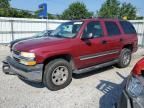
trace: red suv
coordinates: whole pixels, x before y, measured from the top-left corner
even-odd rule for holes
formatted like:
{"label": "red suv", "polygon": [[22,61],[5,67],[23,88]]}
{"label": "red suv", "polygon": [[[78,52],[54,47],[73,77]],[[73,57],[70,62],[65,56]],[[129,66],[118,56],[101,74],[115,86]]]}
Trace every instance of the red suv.
{"label": "red suv", "polygon": [[76,73],[78,74],[90,71],[91,70],[107,66],[109,65],[118,64],[119,67],[123,68],[129,65],[131,58],[131,53],[137,51],[137,37],[136,32],[134,28],[131,23],[123,20],[115,19],[109,19],[95,18],[93,19],[88,19],[72,21],[66,22],[62,24],[47,37],[32,39],[27,40],[16,43],[12,48],[12,57],[8,56],[3,63],[3,71],[6,73],[10,73],[12,72],[16,74],[21,78],[32,81],[42,82],[51,90],[58,90],[63,88],[70,84],[72,77],[72,73]]}

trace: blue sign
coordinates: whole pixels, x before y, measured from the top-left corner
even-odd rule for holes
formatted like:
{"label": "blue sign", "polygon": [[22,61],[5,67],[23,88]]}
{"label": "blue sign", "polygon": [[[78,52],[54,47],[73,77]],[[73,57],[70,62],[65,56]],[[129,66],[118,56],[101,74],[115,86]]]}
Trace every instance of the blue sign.
{"label": "blue sign", "polygon": [[39,6],[39,12],[38,16],[42,18],[47,18],[47,4],[45,3],[41,4]]}

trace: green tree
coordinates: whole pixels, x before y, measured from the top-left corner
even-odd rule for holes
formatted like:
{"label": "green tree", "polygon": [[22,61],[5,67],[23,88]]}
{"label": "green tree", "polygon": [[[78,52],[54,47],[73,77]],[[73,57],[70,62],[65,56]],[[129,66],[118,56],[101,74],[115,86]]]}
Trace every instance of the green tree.
{"label": "green tree", "polygon": [[132,4],[128,3],[123,3],[121,7],[120,8],[120,17],[122,17],[126,16],[128,20],[129,19],[136,19],[136,6],[135,8]]}
{"label": "green tree", "polygon": [[98,16],[103,17],[110,17],[111,18],[118,17],[119,9],[120,4],[118,0],[106,0],[102,5],[102,6],[98,12]]}
{"label": "green tree", "polygon": [[0,0],[0,16],[9,16],[10,5],[9,2],[11,0]]}
{"label": "green tree", "polygon": [[55,15],[48,13],[48,19],[57,19]]}
{"label": "green tree", "polygon": [[10,6],[9,1],[11,0],[0,0],[0,8],[9,8]]}
{"label": "green tree", "polygon": [[24,18],[33,18],[35,16],[33,15],[29,12],[24,10],[19,10],[21,11],[18,11],[17,17]]}
{"label": "green tree", "polygon": [[34,15],[37,19],[38,17],[39,10],[36,10],[34,14]]}
{"label": "green tree", "polygon": [[137,16],[136,18],[137,20],[141,20],[144,19],[144,17],[142,16]]}
{"label": "green tree", "polygon": [[19,12],[15,9],[11,8],[10,10],[9,8],[9,12],[8,17],[17,17],[18,13]]}
{"label": "green tree", "polygon": [[102,6],[98,12],[97,13],[98,16],[100,17],[104,17],[117,18],[115,17],[120,18],[127,17],[127,19],[135,19],[136,17],[136,7],[134,6],[130,3],[125,3],[119,4],[121,3],[117,0],[106,0],[102,5]]}
{"label": "green tree", "polygon": [[88,11],[85,4],[81,2],[74,2],[76,3],[72,3],[69,7],[69,8],[64,11],[61,17],[63,19],[78,19],[91,17],[93,14],[94,13],[88,12]]}
{"label": "green tree", "polygon": [[10,2],[9,4],[10,0],[0,0],[0,16],[3,17],[13,17],[26,18],[33,18],[36,17],[27,11],[21,10],[19,10],[15,9],[10,7]]}

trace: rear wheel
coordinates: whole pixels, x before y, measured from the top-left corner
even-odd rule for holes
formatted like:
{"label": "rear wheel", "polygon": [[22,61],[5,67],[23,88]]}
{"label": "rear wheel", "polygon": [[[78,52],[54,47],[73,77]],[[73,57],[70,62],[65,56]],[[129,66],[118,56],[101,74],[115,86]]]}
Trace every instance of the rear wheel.
{"label": "rear wheel", "polygon": [[72,79],[72,69],[70,65],[66,60],[62,59],[56,59],[52,61],[45,66],[45,69],[43,78],[43,82],[47,88],[54,91],[64,88],[69,85]]}
{"label": "rear wheel", "polygon": [[124,68],[128,66],[130,64],[131,60],[131,50],[126,48],[125,48],[123,49],[122,50],[120,56],[118,65],[120,68]]}

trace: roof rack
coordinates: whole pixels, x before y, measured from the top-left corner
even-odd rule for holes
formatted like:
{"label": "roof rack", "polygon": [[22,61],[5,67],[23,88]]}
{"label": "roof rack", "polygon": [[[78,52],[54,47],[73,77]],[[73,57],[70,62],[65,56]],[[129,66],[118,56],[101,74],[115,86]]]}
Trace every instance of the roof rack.
{"label": "roof rack", "polygon": [[123,20],[123,18],[119,17],[99,17],[101,16],[95,17],[93,16],[88,18],[92,18],[105,19],[118,19]]}

